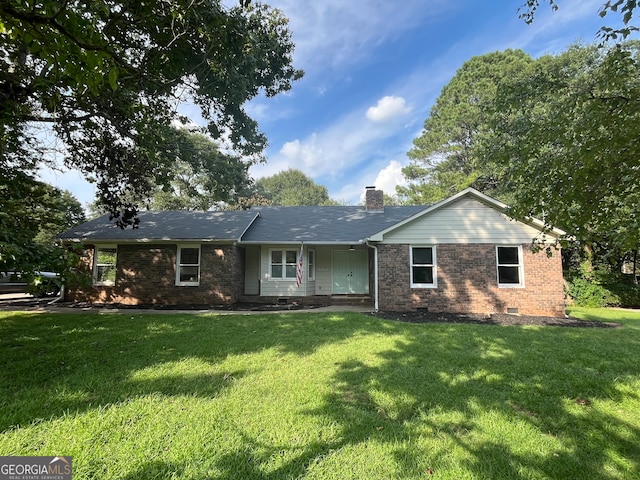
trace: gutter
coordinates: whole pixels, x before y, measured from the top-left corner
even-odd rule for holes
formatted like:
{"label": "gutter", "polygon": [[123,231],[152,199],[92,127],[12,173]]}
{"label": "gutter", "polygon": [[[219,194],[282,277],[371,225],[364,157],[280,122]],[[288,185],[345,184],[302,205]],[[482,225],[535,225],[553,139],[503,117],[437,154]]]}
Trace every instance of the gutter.
{"label": "gutter", "polygon": [[244,240],[237,242],[242,245],[295,245],[299,246],[301,242],[306,246],[348,246],[363,245],[367,242],[362,240],[352,241],[311,241],[303,239],[301,240],[288,241],[274,240],[264,240],[256,241],[257,240],[248,241]]}

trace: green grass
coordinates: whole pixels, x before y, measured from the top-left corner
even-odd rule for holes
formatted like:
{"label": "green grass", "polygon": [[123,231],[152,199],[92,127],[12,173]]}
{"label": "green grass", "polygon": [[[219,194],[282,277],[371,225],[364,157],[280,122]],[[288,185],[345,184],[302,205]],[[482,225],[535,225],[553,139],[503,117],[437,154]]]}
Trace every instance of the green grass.
{"label": "green grass", "polygon": [[280,315],[101,314],[54,314],[0,313],[0,455],[72,455],[75,479],[278,479],[282,478],[361,479],[625,479],[640,478],[640,311],[572,309],[572,316],[621,322],[623,328],[616,329],[395,323],[358,314],[292,313]]}

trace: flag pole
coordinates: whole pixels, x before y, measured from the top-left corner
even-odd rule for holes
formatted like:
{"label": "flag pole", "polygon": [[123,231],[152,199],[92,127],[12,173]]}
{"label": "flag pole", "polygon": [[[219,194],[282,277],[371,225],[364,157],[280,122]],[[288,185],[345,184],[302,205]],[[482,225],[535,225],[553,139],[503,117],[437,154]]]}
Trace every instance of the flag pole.
{"label": "flag pole", "polygon": [[[296,272],[296,286],[299,288],[303,280],[303,263],[304,255],[303,242],[301,242],[300,251],[298,257]],[[305,285],[305,289],[304,290],[306,295],[306,283]]]}

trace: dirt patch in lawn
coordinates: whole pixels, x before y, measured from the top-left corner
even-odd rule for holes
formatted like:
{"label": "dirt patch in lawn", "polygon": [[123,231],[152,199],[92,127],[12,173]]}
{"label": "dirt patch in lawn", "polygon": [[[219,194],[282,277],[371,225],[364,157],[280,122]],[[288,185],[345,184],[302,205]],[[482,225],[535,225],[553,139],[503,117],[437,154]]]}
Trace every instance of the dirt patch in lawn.
{"label": "dirt patch in lawn", "polygon": [[381,311],[370,313],[374,317],[389,320],[399,321],[411,323],[438,323],[500,325],[504,326],[523,325],[554,326],[589,328],[620,328],[622,325],[614,322],[607,322],[584,320],[570,317],[564,318],[556,317],[534,316],[507,314],[491,314],[493,315],[471,314],[442,313],[425,311],[405,312],[386,312]]}

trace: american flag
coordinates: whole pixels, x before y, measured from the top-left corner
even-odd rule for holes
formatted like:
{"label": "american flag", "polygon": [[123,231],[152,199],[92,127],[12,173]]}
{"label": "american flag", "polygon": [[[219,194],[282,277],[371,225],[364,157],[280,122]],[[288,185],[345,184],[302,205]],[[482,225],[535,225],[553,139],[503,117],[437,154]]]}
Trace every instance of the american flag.
{"label": "american flag", "polygon": [[296,286],[299,287],[302,281],[303,273],[303,244],[301,244],[298,260],[296,274]]}

